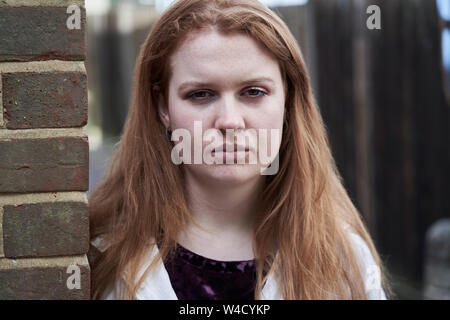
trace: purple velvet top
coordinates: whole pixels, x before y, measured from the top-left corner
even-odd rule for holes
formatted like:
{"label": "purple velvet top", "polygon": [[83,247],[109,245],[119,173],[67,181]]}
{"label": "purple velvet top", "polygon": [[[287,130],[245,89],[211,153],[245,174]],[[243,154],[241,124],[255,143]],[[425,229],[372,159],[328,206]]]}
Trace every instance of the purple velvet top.
{"label": "purple velvet top", "polygon": [[254,300],[254,293],[256,281],[256,272],[254,260],[238,261],[219,261],[210,259],[197,254],[177,244],[177,249],[174,258],[165,262],[165,267],[168,273],[173,288],[179,300]]}

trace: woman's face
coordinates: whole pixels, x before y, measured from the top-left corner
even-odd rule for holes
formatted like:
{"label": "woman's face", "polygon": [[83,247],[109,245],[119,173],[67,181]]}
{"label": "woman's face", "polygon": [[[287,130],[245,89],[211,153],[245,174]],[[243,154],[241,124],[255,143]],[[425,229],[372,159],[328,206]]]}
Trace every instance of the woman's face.
{"label": "woman's face", "polygon": [[[161,118],[165,125],[174,132],[178,129],[186,129],[191,135],[192,164],[182,164],[185,171],[204,181],[233,183],[244,182],[261,176],[262,169],[268,167],[267,163],[261,164],[259,157],[256,164],[250,161],[250,156],[258,154],[262,137],[259,133],[258,129],[266,129],[269,149],[265,152],[273,160],[278,152],[282,135],[285,99],[282,77],[277,60],[265,49],[250,37],[242,34],[223,35],[214,30],[203,30],[189,34],[187,38],[170,58],[171,77],[169,83],[167,107],[160,103],[159,108]],[[213,140],[204,139],[197,146],[202,145],[202,153],[211,142],[221,146],[211,155],[222,159],[224,164],[194,164],[194,145],[194,121],[200,121],[196,127],[204,133],[208,130],[214,136]],[[242,142],[233,141],[234,137],[225,135],[228,128],[229,134],[248,134],[246,151],[223,152],[222,143],[228,143],[232,150],[234,144],[241,146]],[[271,140],[271,131],[278,131],[279,135]],[[245,159],[246,164],[238,164],[236,159]],[[233,164],[226,164],[227,161],[237,162]]]}

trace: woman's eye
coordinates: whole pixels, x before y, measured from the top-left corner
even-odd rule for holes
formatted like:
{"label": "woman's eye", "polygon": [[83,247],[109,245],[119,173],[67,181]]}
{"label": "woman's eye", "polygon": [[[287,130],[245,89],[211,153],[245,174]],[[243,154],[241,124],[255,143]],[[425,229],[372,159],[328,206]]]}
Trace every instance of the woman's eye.
{"label": "woman's eye", "polygon": [[197,91],[195,92],[194,92],[189,95],[188,94],[188,98],[195,100],[202,100],[208,98],[213,95],[210,92],[206,91]]}
{"label": "woman's eye", "polygon": [[259,88],[251,88],[244,92],[244,95],[251,97],[258,97],[266,95],[268,93],[264,90]]}

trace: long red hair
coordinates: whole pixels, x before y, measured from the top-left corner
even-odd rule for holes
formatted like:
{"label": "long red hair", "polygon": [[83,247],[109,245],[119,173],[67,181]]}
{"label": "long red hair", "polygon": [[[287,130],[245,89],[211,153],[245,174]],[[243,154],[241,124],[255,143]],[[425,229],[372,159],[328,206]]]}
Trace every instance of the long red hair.
{"label": "long red hair", "polygon": [[[157,98],[152,89],[157,85],[166,97],[170,75],[169,58],[189,32],[214,25],[218,31],[224,33],[240,32],[248,35],[263,45],[278,59],[286,87],[285,123],[279,155],[280,169],[276,175],[268,177],[254,229],[254,242],[257,277],[255,298],[259,298],[266,278],[273,273],[284,299],[367,299],[363,277],[345,225],[365,241],[381,271],[382,286],[389,297],[390,292],[380,258],[357,210],[346,193],[332,156],[324,124],[312,95],[306,68],[298,45],[285,23],[272,11],[257,1],[247,0],[180,0],[168,9],[153,27],[142,48],[136,65],[133,98],[122,136],[107,174],[102,182],[94,191],[89,200],[91,239],[101,236],[108,244],[108,249],[100,254],[92,264],[92,298],[102,298],[110,284],[121,284],[120,289],[114,286],[118,298],[133,299],[143,280],[154,265],[153,263],[138,280],[137,274],[149,249],[158,242],[159,255],[154,261],[168,259],[175,246],[177,237],[191,217],[185,199],[182,168],[173,164],[170,157],[171,145],[157,112]],[[120,281],[126,269],[127,275],[125,282]]]}

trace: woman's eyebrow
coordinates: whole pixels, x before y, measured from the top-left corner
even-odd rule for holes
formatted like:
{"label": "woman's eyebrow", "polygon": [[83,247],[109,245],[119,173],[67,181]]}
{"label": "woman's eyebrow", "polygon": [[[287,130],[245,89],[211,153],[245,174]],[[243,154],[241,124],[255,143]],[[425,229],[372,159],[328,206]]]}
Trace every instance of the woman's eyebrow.
{"label": "woman's eyebrow", "polygon": [[[188,82],[184,82],[180,85],[178,90],[181,91],[188,87],[207,87],[216,86],[212,83],[208,82],[190,81],[186,81]],[[253,84],[266,82],[270,82],[273,85],[275,85],[275,81],[272,79],[268,77],[257,77],[259,78],[254,78],[242,81],[238,83],[239,86]]]}

